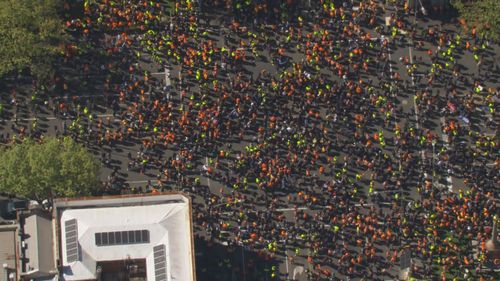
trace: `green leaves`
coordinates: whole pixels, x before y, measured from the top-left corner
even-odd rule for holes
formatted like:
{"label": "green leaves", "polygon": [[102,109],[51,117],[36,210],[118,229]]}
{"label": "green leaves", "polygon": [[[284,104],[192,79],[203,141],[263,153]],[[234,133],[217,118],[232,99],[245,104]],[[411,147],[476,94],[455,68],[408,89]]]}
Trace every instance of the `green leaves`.
{"label": "green leaves", "polygon": [[99,187],[99,165],[93,156],[82,146],[76,143],[70,138],[63,139],[50,139],[41,144],[28,139],[22,143],[0,151],[0,192],[40,200],[57,197],[69,197],[89,195]]}
{"label": "green leaves", "polygon": [[64,26],[58,14],[57,8],[61,5],[60,0],[0,0],[0,77],[8,73],[15,71],[21,71],[28,68],[34,76],[42,80],[48,79],[52,70],[52,63],[61,45],[66,39],[64,32]]}
{"label": "green leaves", "polygon": [[460,15],[465,21],[468,28],[477,27],[479,32],[484,32],[486,37],[497,41],[500,37],[500,16],[500,1],[496,0],[479,0],[473,1],[453,0],[452,5],[459,11]]}

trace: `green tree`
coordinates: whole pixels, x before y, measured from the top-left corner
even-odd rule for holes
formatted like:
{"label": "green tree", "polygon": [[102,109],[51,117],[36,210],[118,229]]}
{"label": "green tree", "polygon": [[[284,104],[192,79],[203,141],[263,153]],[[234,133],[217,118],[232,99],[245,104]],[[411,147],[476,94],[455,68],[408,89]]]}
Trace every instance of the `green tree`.
{"label": "green tree", "polygon": [[497,41],[500,37],[500,1],[496,0],[453,0],[452,4],[458,11],[460,15],[465,21],[468,28],[475,26],[479,32],[484,32],[486,37]]}
{"label": "green tree", "polygon": [[0,150],[0,192],[34,199],[39,201],[59,197],[70,197],[90,195],[99,188],[99,170],[100,166],[92,154],[84,147],[67,137],[63,139],[49,139],[40,144],[32,140],[26,140],[19,144]]}
{"label": "green tree", "polygon": [[61,0],[0,0],[0,79],[3,75],[16,71],[29,70],[31,74],[41,80],[47,80],[53,73],[53,66],[54,58],[60,53],[61,47],[67,37],[64,31],[64,25],[62,20],[57,11],[61,5]]}

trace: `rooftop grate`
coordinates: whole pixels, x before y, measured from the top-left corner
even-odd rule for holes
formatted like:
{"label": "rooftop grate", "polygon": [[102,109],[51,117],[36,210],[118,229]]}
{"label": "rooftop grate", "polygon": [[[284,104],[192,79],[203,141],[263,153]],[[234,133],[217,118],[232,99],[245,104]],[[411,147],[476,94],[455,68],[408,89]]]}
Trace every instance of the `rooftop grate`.
{"label": "rooftop grate", "polygon": [[67,262],[73,262],[78,261],[79,254],[78,247],[78,234],[77,221],[76,219],[72,219],[65,222],[65,228],[66,246],[66,250]]}
{"label": "rooftop grate", "polygon": [[161,245],[155,246],[153,249],[154,257],[155,279],[155,281],[167,281],[167,267],[166,252],[165,245]]}

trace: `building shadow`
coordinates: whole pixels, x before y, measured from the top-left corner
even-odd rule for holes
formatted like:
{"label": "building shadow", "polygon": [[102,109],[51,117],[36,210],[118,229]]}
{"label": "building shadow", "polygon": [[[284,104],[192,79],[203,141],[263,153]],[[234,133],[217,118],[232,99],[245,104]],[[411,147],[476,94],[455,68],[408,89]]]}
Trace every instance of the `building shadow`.
{"label": "building shadow", "polygon": [[276,275],[273,279],[272,274],[273,268],[277,269],[278,265],[277,261],[266,254],[249,250],[248,247],[235,244],[221,243],[217,241],[211,241],[207,240],[203,237],[196,235],[195,240],[196,268],[196,281],[203,281],[267,281],[278,280],[279,272],[276,272]]}

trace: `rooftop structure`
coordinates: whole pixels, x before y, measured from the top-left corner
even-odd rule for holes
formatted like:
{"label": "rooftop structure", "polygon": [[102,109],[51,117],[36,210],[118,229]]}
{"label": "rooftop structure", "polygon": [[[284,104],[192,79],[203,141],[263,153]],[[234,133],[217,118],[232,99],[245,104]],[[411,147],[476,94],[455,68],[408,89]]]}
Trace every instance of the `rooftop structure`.
{"label": "rooftop structure", "polygon": [[193,235],[192,233],[190,199],[178,193],[149,196],[127,196],[56,200],[54,204],[54,217],[56,221],[56,233],[59,256],[57,258],[61,267],[60,276],[61,280],[112,280],[189,281],[195,280],[194,265]]}
{"label": "rooftop structure", "polygon": [[13,280],[17,279],[17,242],[18,225],[0,225],[0,277],[3,280]]}
{"label": "rooftop structure", "polygon": [[25,257],[21,262],[22,269],[21,277],[28,280],[38,278],[49,278],[54,276],[57,274],[54,256],[54,243],[52,218],[45,212],[36,212],[25,215],[21,215],[22,228],[23,232],[21,234],[22,239],[21,256]]}

